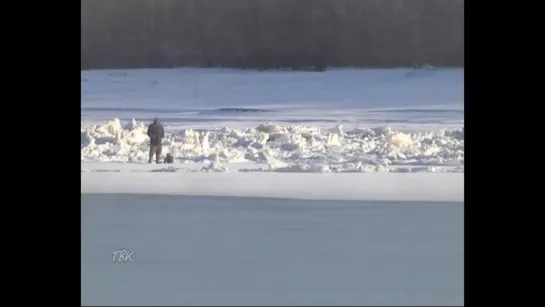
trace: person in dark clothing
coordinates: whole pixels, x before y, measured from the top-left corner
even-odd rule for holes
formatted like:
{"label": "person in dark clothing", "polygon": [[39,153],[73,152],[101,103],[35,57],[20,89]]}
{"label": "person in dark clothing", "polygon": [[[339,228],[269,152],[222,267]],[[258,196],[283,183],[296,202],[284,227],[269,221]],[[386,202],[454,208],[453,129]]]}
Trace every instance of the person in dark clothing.
{"label": "person in dark clothing", "polygon": [[160,158],[162,150],[162,140],[164,137],[164,131],[163,127],[159,122],[158,118],[154,118],[153,123],[149,125],[148,129],[147,134],[150,138],[150,146],[149,159],[149,163],[152,163],[153,155],[157,156],[156,157],[156,163],[160,163]]}

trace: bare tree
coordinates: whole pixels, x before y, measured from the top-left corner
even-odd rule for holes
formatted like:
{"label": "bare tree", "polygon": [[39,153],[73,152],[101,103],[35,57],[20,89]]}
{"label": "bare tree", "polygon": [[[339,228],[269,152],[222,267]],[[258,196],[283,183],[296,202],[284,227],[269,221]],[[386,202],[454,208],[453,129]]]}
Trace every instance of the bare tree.
{"label": "bare tree", "polygon": [[464,66],[464,0],[300,0],[296,1],[268,0],[82,0],[81,25],[81,69],[192,66],[204,66],[273,69],[305,69],[322,70],[327,66],[372,66],[379,67],[420,65],[427,63],[437,66]]}

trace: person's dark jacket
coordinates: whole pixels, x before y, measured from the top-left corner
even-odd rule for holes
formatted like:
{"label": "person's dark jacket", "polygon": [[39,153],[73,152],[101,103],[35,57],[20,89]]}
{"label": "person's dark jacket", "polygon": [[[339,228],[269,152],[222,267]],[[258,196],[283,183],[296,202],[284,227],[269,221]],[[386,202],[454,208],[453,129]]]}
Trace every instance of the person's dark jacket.
{"label": "person's dark jacket", "polygon": [[158,119],[155,119],[153,123],[149,125],[148,129],[147,134],[150,138],[150,145],[155,146],[160,146],[161,144],[162,138],[164,138],[164,131],[163,126],[159,123]]}

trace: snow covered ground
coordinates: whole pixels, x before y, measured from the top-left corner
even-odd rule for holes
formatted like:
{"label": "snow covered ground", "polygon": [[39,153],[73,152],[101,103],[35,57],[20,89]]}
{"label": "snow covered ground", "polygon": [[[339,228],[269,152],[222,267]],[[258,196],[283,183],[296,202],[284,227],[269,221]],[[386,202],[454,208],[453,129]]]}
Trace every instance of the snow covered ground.
{"label": "snow covered ground", "polygon": [[[463,69],[337,69],[324,72],[267,72],[187,68],[183,69],[82,71],[81,167],[82,193],[82,304],[91,305],[389,305],[460,305],[463,301],[463,210],[464,190]],[[147,164],[149,141],[143,132],[154,116],[160,118],[166,129],[163,151],[175,155],[175,164]],[[120,249],[134,250],[136,262],[122,264],[111,261],[112,253]]]}
{"label": "snow covered ground", "polygon": [[265,72],[207,69],[173,69],[169,70],[82,71],[82,99],[81,156],[83,171],[93,169],[87,162],[118,162],[145,163],[148,158],[149,143],[146,134],[146,126],[153,117],[158,116],[166,126],[167,135],[164,141],[164,154],[172,153],[176,161],[173,171],[316,172],[463,172],[464,150],[463,107],[463,69],[422,69],[366,70],[342,69],[323,72]]}
{"label": "snow covered ground", "polygon": [[355,173],[345,174],[317,174],[295,173],[286,174],[272,173],[205,173],[197,172],[193,173],[159,172],[110,172],[106,170],[96,172],[82,173],[82,193],[97,194],[122,193],[131,194],[194,195],[285,198],[302,199],[359,200],[464,202],[464,185],[463,174],[437,173],[422,173],[400,174],[382,172],[366,174]]}
{"label": "snow covered ground", "polygon": [[[295,306],[313,305],[346,306],[350,305],[461,306],[464,300],[463,285],[463,203],[328,201],[289,200],[283,199],[217,197],[211,196],[84,194],[82,200],[82,305],[117,305],[238,306],[242,305]],[[113,253],[124,249],[133,253],[131,259],[122,263],[113,260]]]}

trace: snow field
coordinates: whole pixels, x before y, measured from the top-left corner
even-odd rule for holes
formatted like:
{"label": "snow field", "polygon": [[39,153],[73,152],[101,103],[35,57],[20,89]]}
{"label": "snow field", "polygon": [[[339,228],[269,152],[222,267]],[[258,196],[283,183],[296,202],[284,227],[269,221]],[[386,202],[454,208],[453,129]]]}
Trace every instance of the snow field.
{"label": "snow field", "polygon": [[[202,171],[229,171],[221,165],[232,163],[254,163],[253,167],[238,169],[238,171],[313,172],[463,172],[464,152],[464,129],[448,130],[442,129],[437,132],[423,132],[403,133],[387,127],[367,128],[355,128],[344,132],[342,124],[328,129],[304,125],[281,125],[270,123],[265,123],[249,129],[236,129],[226,127],[194,130],[190,128],[167,133],[163,143],[163,155],[170,153],[175,157],[176,165],[181,164],[203,163],[209,166]],[[146,134],[147,128],[143,122],[132,121],[124,123],[116,118],[101,125],[81,126],[81,162],[109,162],[146,163],[148,159],[149,139]]]}

